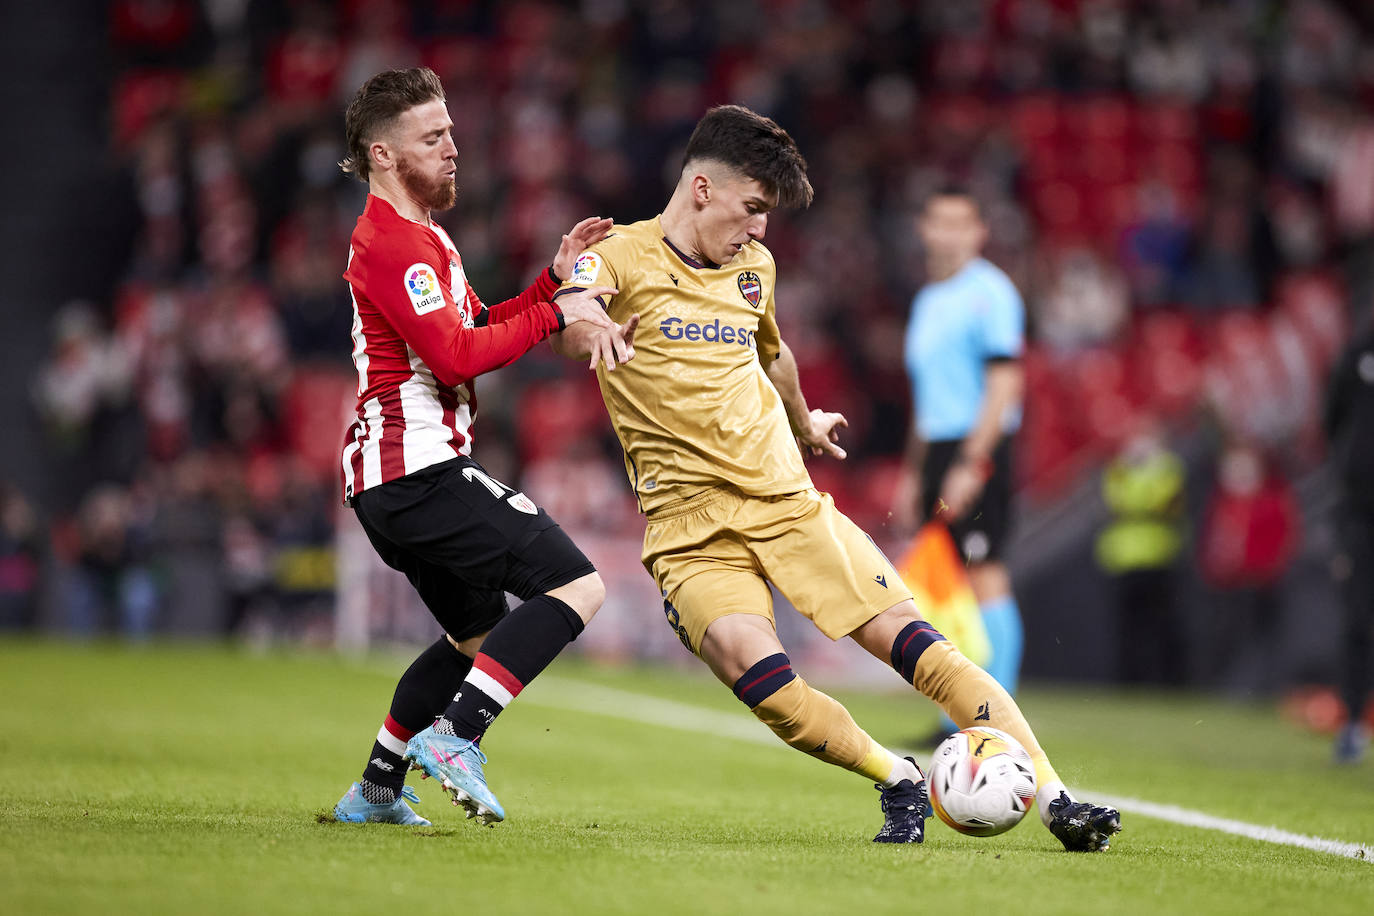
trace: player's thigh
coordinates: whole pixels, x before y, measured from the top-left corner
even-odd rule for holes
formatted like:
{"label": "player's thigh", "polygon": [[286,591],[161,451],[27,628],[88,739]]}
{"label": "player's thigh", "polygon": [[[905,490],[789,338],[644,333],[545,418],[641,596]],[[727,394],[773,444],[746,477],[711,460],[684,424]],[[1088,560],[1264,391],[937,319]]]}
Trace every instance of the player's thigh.
{"label": "player's thigh", "polygon": [[809,490],[783,497],[757,500],[740,524],[764,572],[796,608],[831,639],[842,638],[887,609],[912,598],[911,593],[884,554],[862,530],[836,508],[829,494]]}
{"label": "player's thigh", "polygon": [[488,570],[490,584],[527,600],[595,573],[594,566],[559,525],[526,495],[491,477],[478,465],[470,460],[445,474],[440,481],[442,487],[466,504],[481,531],[474,545],[465,545],[458,557],[449,557],[445,565],[469,560],[476,567]]}
{"label": "player's thigh", "polygon": [[772,594],[766,582],[745,557],[731,557],[725,550],[712,554],[684,554],[660,559],[657,564],[659,586],[664,598],[664,611],[669,625],[687,648],[695,654],[701,655],[703,640],[710,627],[719,619],[734,615],[749,615],[761,618],[769,629],[773,627]]}
{"label": "player's thigh", "polygon": [[354,499],[359,512],[388,542],[429,564],[445,569],[474,589],[509,592],[526,599],[570,583],[595,571],[593,566],[552,518],[524,495],[487,474],[474,460],[463,457],[408,476],[362,493]]}
{"label": "player's thigh", "polygon": [[504,590],[475,589],[456,577],[447,569],[420,561],[406,574],[427,608],[452,639],[461,642],[487,633],[510,611]]}
{"label": "player's thigh", "polygon": [[715,620],[735,613],[762,616],[772,627],[772,595],[748,549],[728,529],[728,521],[741,501],[739,494],[719,492],[704,496],[682,511],[666,518],[651,518],[646,528],[642,562],[659,587],[664,599],[664,612],[670,626],[689,650],[699,655],[705,633]]}
{"label": "player's thigh", "polygon": [[429,611],[453,640],[463,642],[488,632],[510,611],[503,591],[475,587],[446,568],[430,562],[386,538],[371,522],[366,512],[358,511],[359,521],[380,557],[388,566],[403,573],[414,588]]}

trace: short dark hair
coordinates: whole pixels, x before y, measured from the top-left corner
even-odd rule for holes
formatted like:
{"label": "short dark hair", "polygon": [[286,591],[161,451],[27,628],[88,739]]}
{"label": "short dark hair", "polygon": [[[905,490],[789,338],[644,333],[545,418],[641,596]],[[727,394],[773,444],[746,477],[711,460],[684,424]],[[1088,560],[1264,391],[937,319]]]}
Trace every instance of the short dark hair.
{"label": "short dark hair", "polygon": [[978,195],[969,185],[956,181],[947,181],[936,187],[926,198],[923,206],[923,210],[938,198],[961,198],[968,201],[973,207],[977,214],[981,219],[984,207]]}
{"label": "short dark hair", "polygon": [[342,170],[364,181],[368,181],[370,165],[368,146],[383,132],[392,126],[400,115],[411,108],[435,100],[444,101],[445,95],[439,78],[431,69],[422,67],[403,70],[389,70],[375,75],[361,86],[348,106],[345,113],[346,157],[338,163]]}
{"label": "short dark hair", "polygon": [[769,191],[777,194],[779,207],[807,207],[814,193],[806,174],[806,162],[790,135],[773,120],[740,105],[722,105],[710,109],[699,121],[688,143],[683,162],[684,167],[694,160],[716,160],[759,182]]}

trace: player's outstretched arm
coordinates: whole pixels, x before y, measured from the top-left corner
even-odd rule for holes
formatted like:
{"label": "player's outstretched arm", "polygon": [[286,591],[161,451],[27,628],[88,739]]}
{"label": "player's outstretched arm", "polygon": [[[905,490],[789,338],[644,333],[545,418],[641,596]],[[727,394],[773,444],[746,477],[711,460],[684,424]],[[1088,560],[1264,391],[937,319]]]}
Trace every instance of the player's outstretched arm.
{"label": "player's outstretched arm", "polygon": [[595,369],[599,361],[604,363],[608,371],[613,371],[618,363],[625,363],[634,358],[633,337],[639,322],[639,314],[634,314],[622,325],[615,325],[610,329],[594,325],[588,322],[577,322],[569,324],[567,329],[550,337],[550,343],[555,352],[573,359],[589,359],[588,369]]}
{"label": "player's outstretched arm", "polygon": [[847,421],[842,414],[818,409],[809,410],[800,386],[797,364],[789,347],[783,342],[777,359],[773,360],[765,369],[770,380],[779,393],[794,433],[801,447],[815,455],[827,454],[843,460],[848,454],[837,443],[840,428],[847,427]]}

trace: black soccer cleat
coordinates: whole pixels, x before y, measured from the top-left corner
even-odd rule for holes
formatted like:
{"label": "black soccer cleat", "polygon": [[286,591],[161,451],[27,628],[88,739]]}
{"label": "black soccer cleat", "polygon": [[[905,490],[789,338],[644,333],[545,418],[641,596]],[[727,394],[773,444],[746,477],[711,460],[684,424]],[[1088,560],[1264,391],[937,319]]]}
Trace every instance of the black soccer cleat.
{"label": "black soccer cleat", "polygon": [[1073,801],[1066,792],[1061,791],[1060,796],[1049,803],[1048,810],[1051,818],[1048,828],[1053,835],[1060,840],[1067,851],[1088,852],[1106,851],[1110,845],[1110,838],[1121,830],[1120,813],[1114,808]]}
{"label": "black soccer cleat", "polygon": [[[880,784],[874,784],[881,794],[880,803],[885,819],[883,827],[873,839],[874,843],[922,843],[924,839],[924,827],[928,803],[927,781],[922,773],[919,781],[904,779],[891,788],[885,788]],[[913,758],[907,757],[908,761],[921,773]]]}

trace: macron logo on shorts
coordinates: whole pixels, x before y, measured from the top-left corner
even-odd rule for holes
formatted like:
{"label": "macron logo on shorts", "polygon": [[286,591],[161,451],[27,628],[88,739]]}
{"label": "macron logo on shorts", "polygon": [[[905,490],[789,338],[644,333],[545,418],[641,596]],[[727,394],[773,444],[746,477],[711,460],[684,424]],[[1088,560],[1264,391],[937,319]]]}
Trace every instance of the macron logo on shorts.
{"label": "macron logo on shorts", "polygon": [[436,273],[430,265],[420,262],[407,267],[404,274],[404,282],[407,294],[417,314],[422,315],[444,308],[444,300]]}

